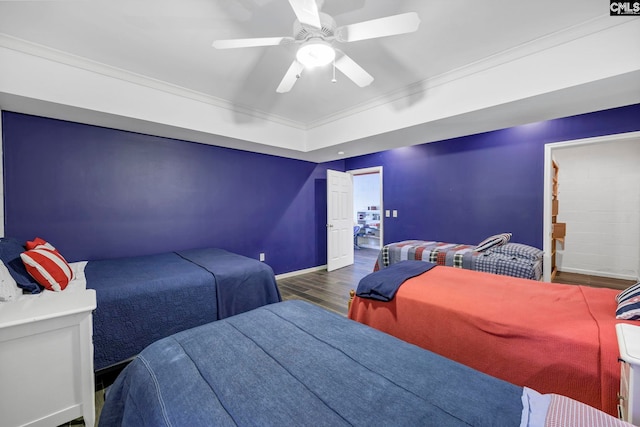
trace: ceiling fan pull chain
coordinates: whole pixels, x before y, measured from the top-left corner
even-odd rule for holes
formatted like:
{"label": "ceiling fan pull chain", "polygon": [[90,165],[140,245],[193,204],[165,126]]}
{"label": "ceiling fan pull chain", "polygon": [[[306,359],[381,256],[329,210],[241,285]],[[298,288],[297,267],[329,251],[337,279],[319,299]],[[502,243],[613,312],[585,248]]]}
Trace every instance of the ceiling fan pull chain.
{"label": "ceiling fan pull chain", "polygon": [[335,59],[334,57],[333,64],[333,74],[331,82],[334,83],[336,83],[337,82],[336,77],[336,72]]}

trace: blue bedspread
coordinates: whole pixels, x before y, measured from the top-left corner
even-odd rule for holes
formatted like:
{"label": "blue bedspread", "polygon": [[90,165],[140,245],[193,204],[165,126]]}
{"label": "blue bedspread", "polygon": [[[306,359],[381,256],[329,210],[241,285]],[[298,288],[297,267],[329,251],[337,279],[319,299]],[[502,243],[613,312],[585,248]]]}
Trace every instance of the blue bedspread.
{"label": "blue bedspread", "polygon": [[272,268],[266,264],[216,248],[182,251],[178,252],[179,255],[209,271],[214,277],[216,287],[218,320],[259,307],[267,303],[280,302],[281,298]]}
{"label": "blue bedspread", "polygon": [[[176,253],[167,253],[155,255],[95,261],[90,261],[85,268],[87,287],[96,290],[97,308],[93,316],[94,330],[94,369],[99,370],[131,358],[152,342],[183,330],[219,319],[219,305],[216,281],[217,274],[207,268],[220,268],[226,284],[234,274],[241,279],[240,285],[232,285],[221,293],[225,299],[225,315],[232,315],[262,305],[281,301],[271,268],[255,260],[220,250],[203,249],[184,252],[200,262],[195,263]],[[257,280],[247,279],[247,269],[256,270],[250,264],[256,264],[264,271]],[[219,261],[208,263],[207,257],[220,257]],[[259,286],[266,288],[260,292]],[[249,283],[247,287],[239,286]]]}
{"label": "blue bedspread", "polygon": [[383,301],[391,301],[404,281],[428,271],[438,264],[429,262],[406,260],[393,264],[386,268],[369,274],[360,280],[359,284],[356,291],[356,295],[360,297],[373,299]]}
{"label": "blue bedspread", "polygon": [[303,301],[285,301],[185,331],[157,342],[146,349],[125,368],[108,392],[99,423],[100,427],[121,426],[306,426],[374,425],[413,426],[519,426],[522,412],[521,388],[489,376]]}

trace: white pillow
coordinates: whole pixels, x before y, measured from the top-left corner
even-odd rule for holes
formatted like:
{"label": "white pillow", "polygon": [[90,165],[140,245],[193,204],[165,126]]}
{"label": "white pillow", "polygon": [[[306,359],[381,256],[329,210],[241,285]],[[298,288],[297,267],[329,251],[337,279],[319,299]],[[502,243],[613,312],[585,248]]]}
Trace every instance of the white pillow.
{"label": "white pillow", "polygon": [[64,291],[86,290],[86,283],[85,268],[88,262],[88,261],[69,262],[69,265],[73,272],[73,279],[69,283]]}
{"label": "white pillow", "polygon": [[0,260],[0,302],[9,302],[14,300],[18,298],[21,293],[21,289],[18,287],[16,282],[10,274],[6,266]]}

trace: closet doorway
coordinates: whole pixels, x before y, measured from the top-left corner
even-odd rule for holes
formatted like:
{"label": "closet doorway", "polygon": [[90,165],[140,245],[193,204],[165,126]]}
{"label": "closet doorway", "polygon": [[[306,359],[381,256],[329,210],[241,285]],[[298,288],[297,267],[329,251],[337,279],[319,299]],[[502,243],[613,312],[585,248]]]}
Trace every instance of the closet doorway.
{"label": "closet doorway", "polygon": [[383,191],[382,166],[348,171],[353,177],[353,196],[354,234],[354,246],[356,251],[360,249],[373,249],[377,250],[381,249],[383,242]]}
{"label": "closet doorway", "polygon": [[557,184],[558,202],[556,206],[558,222],[566,224],[566,236],[556,252],[557,271],[625,280],[638,280],[640,273],[640,173],[637,168],[640,158],[640,132],[625,133],[545,145],[544,230],[544,280],[549,281],[551,277],[551,261],[553,225],[552,201],[553,183],[552,162],[557,162],[559,169]]}

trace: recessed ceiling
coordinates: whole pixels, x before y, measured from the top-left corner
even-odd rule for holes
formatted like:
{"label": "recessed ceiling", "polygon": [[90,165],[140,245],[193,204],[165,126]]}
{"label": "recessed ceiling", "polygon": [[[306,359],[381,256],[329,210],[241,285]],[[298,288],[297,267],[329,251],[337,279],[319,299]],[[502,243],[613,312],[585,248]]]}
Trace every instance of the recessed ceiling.
{"label": "recessed ceiling", "polygon": [[[541,0],[528,2],[495,0],[474,1],[426,0],[387,1],[381,0],[325,0],[322,11],[332,16],[339,26],[406,12],[417,12],[422,22],[415,33],[342,44],[338,46],[375,78],[371,85],[361,88],[337,71],[337,82],[331,83],[333,68],[329,66],[304,72],[291,91],[283,94],[276,93],[276,88],[295,56],[296,45],[217,50],[211,46],[215,39],[291,36],[295,15],[289,3],[283,0],[88,0],[80,1],[0,1],[0,32],[11,38],[37,45],[210,97],[234,110],[234,118],[240,125],[250,125],[251,119],[280,121],[303,131],[344,119],[375,106],[393,103],[394,114],[403,115],[402,109],[430,95],[425,86],[433,80],[506,53],[511,53],[596,21],[601,28],[619,24],[626,18],[608,17],[608,5],[601,0]],[[302,147],[301,153],[322,149],[355,141],[362,138],[338,137],[324,147]],[[518,121],[528,120],[526,111],[518,111]],[[602,24],[604,19],[620,20]],[[331,150],[337,158],[338,148]],[[231,132],[223,136],[235,137]]]}

